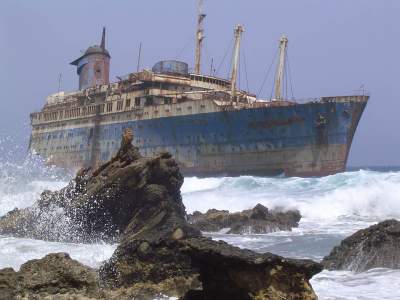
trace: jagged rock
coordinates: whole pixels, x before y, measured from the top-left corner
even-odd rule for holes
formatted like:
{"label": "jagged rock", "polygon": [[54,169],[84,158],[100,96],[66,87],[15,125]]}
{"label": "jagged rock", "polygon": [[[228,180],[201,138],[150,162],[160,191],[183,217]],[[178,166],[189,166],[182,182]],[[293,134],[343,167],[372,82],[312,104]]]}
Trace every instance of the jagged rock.
{"label": "jagged rock", "polygon": [[[101,269],[100,275],[110,288],[126,288],[144,281],[147,286],[152,284],[165,287],[162,293],[171,296],[179,296],[185,294],[182,299],[230,299],[234,300],[259,299],[317,299],[309,282],[310,278],[322,270],[322,265],[309,260],[300,260],[288,259],[268,253],[264,254],[259,254],[252,251],[238,248],[221,241],[217,242],[205,237],[196,237],[173,241],[167,241],[146,246],[146,254],[141,251],[133,241],[122,243],[118,248],[111,259]],[[171,284],[171,278],[175,278],[175,283]]]}
{"label": "jagged rock", "polygon": [[270,211],[264,206],[258,203],[253,209],[245,210],[241,212],[231,213],[226,210],[209,209],[205,214],[197,211],[192,214],[188,215],[188,222],[203,232],[215,232],[229,227],[227,233],[244,234],[248,233],[253,234],[258,234],[279,231],[291,231],[293,227],[297,227],[301,218],[299,211],[295,210],[284,211],[278,208],[274,210]]}
{"label": "jagged rock", "polygon": [[29,261],[23,264],[18,272],[15,271],[11,268],[0,269],[0,300],[25,299],[53,299],[50,296],[59,295],[59,299],[75,299],[72,297],[81,297],[76,299],[96,299],[100,296],[97,273],[93,270],[70,258],[68,254],[64,253],[48,254],[44,258]]}
{"label": "jagged rock", "polygon": [[335,247],[328,256],[324,257],[322,263],[325,268],[331,270],[350,270],[360,272],[375,268],[392,268],[396,269],[400,268],[400,222],[396,220],[386,220],[370,227],[360,230],[343,240],[340,245]]}
{"label": "jagged rock", "polygon": [[[183,299],[192,299],[193,295],[202,299],[281,299],[285,297],[289,299],[317,299],[308,280],[322,269],[320,264],[307,260],[292,260],[269,254],[258,254],[254,252],[237,248],[222,242],[217,242],[207,238],[201,237],[199,233],[187,227],[176,227],[177,221],[160,223],[158,215],[153,214],[146,223],[126,230],[123,235],[120,244],[109,261],[103,265],[100,271],[101,280],[110,288],[124,288],[144,282],[148,285],[154,284],[158,286],[169,287],[162,293],[172,296],[179,296],[187,292]],[[178,287],[172,287],[168,284],[172,278],[176,278],[175,282],[185,282]],[[162,225],[163,230],[157,229]]]}
{"label": "jagged rock", "polygon": [[[321,270],[320,264],[311,261],[286,259],[272,254],[260,254],[202,237],[201,232],[186,221],[186,215],[180,192],[183,178],[176,163],[168,153],[162,153],[153,158],[142,158],[130,143],[132,137],[128,132],[123,139],[121,149],[113,159],[93,172],[89,169],[81,170],[74,181],[59,192],[45,192],[35,206],[24,210],[17,210],[0,219],[0,234],[6,233],[32,237],[63,240],[63,234],[69,234],[68,240],[89,241],[100,238],[109,240],[118,237],[120,243],[110,260],[104,263],[99,271],[101,294],[96,296],[100,299],[151,299],[162,294],[190,299],[196,294],[201,299],[317,299],[309,282],[310,277]],[[258,207],[243,213],[251,220],[259,220],[269,215],[267,208]],[[61,215],[70,227],[60,232],[54,232],[53,225],[59,231]],[[21,286],[9,284],[9,291],[19,290]],[[49,220],[50,226],[42,223],[43,218]],[[51,271],[46,278],[51,278]]]}
{"label": "jagged rock", "polygon": [[199,270],[200,275],[199,279],[202,283],[202,290],[190,291],[182,298],[187,300],[202,299],[206,300],[227,299],[235,300],[266,299],[317,299],[308,280],[314,275],[321,271],[321,266],[309,260],[300,260],[288,259],[268,253],[259,254],[249,250],[245,250],[234,247],[222,241],[216,242],[206,238],[192,238],[181,242],[187,247],[183,251],[187,253],[191,258],[193,266]]}
{"label": "jagged rock", "polygon": [[43,192],[39,200],[31,207],[24,209],[16,209],[0,218],[0,234],[49,240],[62,241],[87,242],[97,240],[116,241],[119,236],[129,225],[134,229],[138,222],[146,222],[152,213],[158,213],[152,209],[153,204],[158,207],[160,215],[166,211],[170,211],[183,217],[179,221],[185,227],[185,209],[181,200],[180,189],[183,182],[183,178],[176,163],[168,153],[162,153],[152,158],[142,158],[136,151],[133,147],[122,146],[116,157],[96,170],[86,169],[80,171],[74,180],[70,182],[68,186],[59,191],[53,192],[47,191]]}

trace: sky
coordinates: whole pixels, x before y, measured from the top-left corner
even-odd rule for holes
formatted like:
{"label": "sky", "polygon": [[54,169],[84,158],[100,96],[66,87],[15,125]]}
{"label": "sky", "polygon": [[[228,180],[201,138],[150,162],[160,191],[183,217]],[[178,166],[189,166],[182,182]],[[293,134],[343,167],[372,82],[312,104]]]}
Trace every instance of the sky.
{"label": "sky", "polygon": [[[363,86],[371,97],[354,138],[348,165],[357,166],[400,165],[400,130],[399,126],[400,102],[398,87],[400,66],[400,0],[250,0],[204,0],[205,24],[205,40],[202,69],[204,73],[210,73],[211,59],[218,70],[218,76],[226,77],[229,71],[230,53],[234,25],[241,23],[245,28],[242,43],[241,87],[247,88],[246,75],[250,91],[258,93],[268,68],[275,57],[280,36],[285,33],[289,39],[288,51],[294,96],[300,99],[353,94]],[[139,44],[142,43],[141,67],[151,68],[157,61],[164,59],[177,59],[185,61],[192,67],[194,59],[194,38],[196,27],[196,0],[155,0],[137,1],[71,0],[65,1],[43,0],[0,0],[0,86],[2,93],[0,115],[0,139],[11,136],[25,145],[30,135],[29,113],[40,110],[44,104],[46,96],[57,91],[59,74],[62,73],[62,90],[70,91],[78,88],[78,80],[75,67],[68,65],[90,45],[99,44],[103,25],[107,28],[106,46],[112,56],[110,78],[113,82],[117,76],[136,71]],[[273,79],[270,75],[260,96],[264,98],[270,97]]]}

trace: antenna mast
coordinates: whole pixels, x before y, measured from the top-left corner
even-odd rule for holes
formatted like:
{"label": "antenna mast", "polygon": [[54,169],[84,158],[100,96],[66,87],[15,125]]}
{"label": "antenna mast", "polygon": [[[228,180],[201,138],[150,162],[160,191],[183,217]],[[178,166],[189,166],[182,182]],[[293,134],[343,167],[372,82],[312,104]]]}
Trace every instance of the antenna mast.
{"label": "antenna mast", "polygon": [[207,15],[203,13],[203,0],[198,0],[198,18],[196,36],[196,43],[195,64],[195,72],[196,74],[200,74],[201,62],[201,52],[202,44],[204,37],[203,21],[206,16]]}
{"label": "antenna mast", "polygon": [[102,50],[105,50],[105,40],[106,28],[104,27],[103,26],[102,37],[100,46]]}
{"label": "antenna mast", "polygon": [[62,81],[62,73],[59,74],[58,83],[58,95],[61,91]]}
{"label": "antenna mast", "polygon": [[141,52],[142,46],[142,42],[140,42],[139,47],[138,57],[137,64],[137,73],[138,73],[140,68]]}
{"label": "antenna mast", "polygon": [[231,101],[236,98],[237,94],[236,87],[238,68],[239,58],[240,47],[241,35],[242,34],[244,30],[242,26],[242,25],[239,24],[235,27],[234,32],[235,38],[235,42],[232,61],[231,83]]}
{"label": "antenna mast", "polygon": [[284,35],[283,34],[280,40],[279,49],[280,47],[279,61],[276,73],[275,90],[275,99],[277,100],[281,100],[282,98],[282,87],[284,72],[285,61],[286,55],[286,51],[288,43],[288,38]]}

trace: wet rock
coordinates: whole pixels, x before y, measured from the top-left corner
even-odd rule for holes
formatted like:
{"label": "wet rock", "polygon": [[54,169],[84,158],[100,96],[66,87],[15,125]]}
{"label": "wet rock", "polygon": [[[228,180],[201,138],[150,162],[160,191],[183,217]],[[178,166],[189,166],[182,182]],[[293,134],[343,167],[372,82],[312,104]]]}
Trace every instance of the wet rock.
{"label": "wet rock", "polygon": [[[202,299],[279,299],[317,299],[308,280],[314,275],[322,270],[321,265],[312,261],[287,259],[271,254],[258,254],[252,251],[239,249],[222,242],[217,242],[201,236],[199,232],[189,227],[176,226],[177,222],[158,223],[159,218],[157,215],[148,219],[149,226],[144,223],[140,226],[125,230],[120,244],[109,261],[101,267],[100,274],[103,284],[112,289],[125,288],[143,283],[149,286],[153,285],[166,288],[160,291],[168,296],[181,296],[185,299],[196,299],[192,297]],[[159,223],[166,227],[162,230],[158,230]],[[174,217],[183,218],[182,214]],[[171,287],[171,278],[174,283]],[[181,282],[177,287],[176,282]]]}
{"label": "wet rock", "polygon": [[192,238],[182,242],[186,247],[184,251],[191,257],[192,263],[199,271],[202,290],[190,290],[182,299],[190,300],[195,299],[205,299],[209,300],[220,299],[244,300],[249,299],[317,299],[308,280],[314,275],[320,272],[322,268],[319,264],[309,260],[300,260],[288,259],[268,253],[261,254],[231,246],[224,242],[216,242],[206,238]]}
{"label": "wet rock", "polygon": [[70,258],[68,254],[64,253],[47,254],[44,258],[29,261],[22,265],[19,271],[15,272],[12,268],[0,269],[0,299],[47,299],[55,299],[50,296],[58,295],[58,299],[79,299],[97,299],[100,295],[97,273],[92,269]]}
{"label": "wet rock", "polygon": [[324,258],[322,263],[325,268],[331,270],[350,270],[360,272],[375,268],[392,268],[396,269],[400,268],[400,222],[396,220],[386,220],[370,227],[360,230],[343,240],[340,245],[336,246],[329,255]]}
{"label": "wet rock", "polygon": [[177,228],[183,229],[187,225],[184,219],[185,209],[181,201],[180,188],[183,182],[183,178],[176,163],[168,153],[163,153],[151,158],[141,157],[133,146],[122,145],[118,155],[110,161],[93,171],[89,168],[81,170],[73,181],[69,183],[67,187],[55,192],[45,191],[34,205],[25,209],[15,210],[0,218],[0,234],[39,239],[58,241],[91,242],[96,240],[117,241],[120,235],[128,226],[131,231],[154,219],[158,213],[160,221],[164,219],[163,213],[170,212],[169,216],[176,215],[180,217],[175,219]]}
{"label": "wet rock", "polygon": [[269,212],[268,208],[258,203],[253,209],[245,210],[241,212],[231,213],[226,210],[209,209],[205,214],[197,211],[192,214],[188,215],[188,222],[198,229],[204,232],[215,232],[223,229],[227,229],[227,233],[244,234],[259,234],[280,231],[291,231],[293,227],[297,227],[301,218],[299,211],[295,210],[284,211],[278,208]]}

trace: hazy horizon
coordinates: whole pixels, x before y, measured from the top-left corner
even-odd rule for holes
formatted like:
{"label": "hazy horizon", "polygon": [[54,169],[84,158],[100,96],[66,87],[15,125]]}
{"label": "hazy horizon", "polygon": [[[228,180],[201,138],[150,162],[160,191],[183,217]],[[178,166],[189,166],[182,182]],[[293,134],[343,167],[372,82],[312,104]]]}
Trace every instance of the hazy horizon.
{"label": "hazy horizon", "polygon": [[[267,69],[275,54],[281,34],[286,34],[289,39],[289,56],[295,97],[300,99],[324,96],[352,94],[362,86],[370,93],[371,97],[357,130],[348,162],[348,166],[364,166],[399,165],[400,135],[396,129],[400,105],[395,94],[395,88],[399,77],[400,23],[398,16],[400,2],[395,0],[384,1],[342,0],[328,2],[312,0],[295,1],[236,1],[234,5],[230,0],[205,1],[205,42],[202,71],[209,74],[211,58],[216,66],[220,64],[232,40],[234,26],[239,23],[245,27],[242,50],[245,55],[250,92],[258,93]],[[99,44],[102,26],[107,28],[106,46],[112,56],[110,79],[115,82],[116,77],[136,70],[139,43],[142,42],[142,53],[141,66],[151,68],[153,64],[162,59],[179,59],[187,62],[193,68],[194,52],[194,36],[196,21],[196,1],[95,1],[23,1],[3,0],[0,4],[0,82],[4,91],[1,115],[1,136],[10,135],[25,141],[29,138],[29,112],[40,110],[49,94],[57,92],[59,74],[62,73],[62,89],[68,91],[77,89],[78,81],[75,67],[68,65],[90,45]],[[225,78],[228,73],[230,56],[229,52],[218,75]],[[270,77],[260,97],[269,98],[273,83]],[[246,88],[245,73],[241,72],[241,87]]]}

